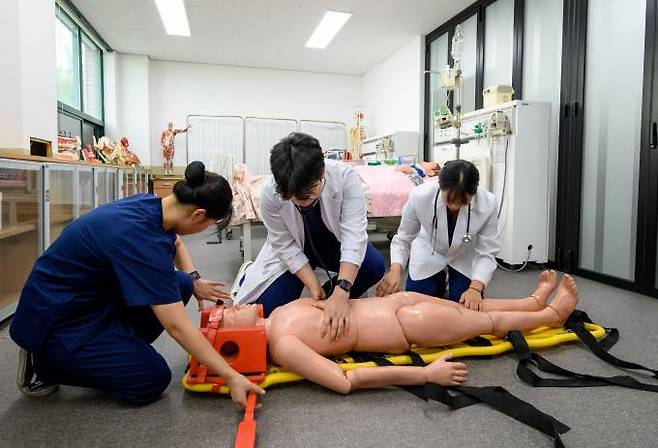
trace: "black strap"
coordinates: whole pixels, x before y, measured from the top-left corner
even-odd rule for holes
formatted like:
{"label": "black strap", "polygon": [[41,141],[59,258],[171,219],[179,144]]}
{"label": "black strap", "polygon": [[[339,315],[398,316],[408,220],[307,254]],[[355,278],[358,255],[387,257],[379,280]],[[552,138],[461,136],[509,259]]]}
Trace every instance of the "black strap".
{"label": "black strap", "polygon": [[635,363],[622,360],[607,352],[619,339],[619,331],[615,328],[606,329],[607,336],[600,342],[585,328],[585,323],[593,323],[587,314],[579,310],[575,310],[564,325],[568,329],[575,333],[579,338],[592,352],[597,357],[608,363],[621,368],[635,370],[643,370],[652,374],[653,378],[658,378],[658,370],[646,367]]}
{"label": "black strap", "polygon": [[[554,438],[554,448],[565,448],[560,436],[571,428],[548,414],[542,412],[530,404],[513,395],[503,388],[498,386],[478,387],[464,386],[447,388],[434,383],[427,383],[421,386],[402,386],[405,390],[426,401],[431,399],[442,403],[453,409],[459,409],[480,403],[484,403],[501,412]],[[392,362],[380,354],[364,353],[351,353],[354,359],[358,359],[362,362],[371,361],[380,366],[395,366]],[[411,357],[412,365],[420,367],[425,365],[421,357],[412,350],[405,354]]]}
{"label": "black strap", "polygon": [[[615,385],[630,388],[654,392],[658,392],[658,385],[642,383],[634,378],[626,375],[620,375],[608,377],[584,374],[567,370],[552,363],[536,353],[531,351],[524,336],[519,331],[509,331],[508,337],[514,348],[515,352],[519,359],[517,367],[517,374],[521,380],[535,387],[591,387]],[[542,378],[530,369],[530,364],[534,364],[540,371],[570,378]]]}
{"label": "black strap", "polygon": [[480,336],[476,336],[476,337],[463,341],[466,345],[480,347],[491,346],[493,345],[490,340]]}

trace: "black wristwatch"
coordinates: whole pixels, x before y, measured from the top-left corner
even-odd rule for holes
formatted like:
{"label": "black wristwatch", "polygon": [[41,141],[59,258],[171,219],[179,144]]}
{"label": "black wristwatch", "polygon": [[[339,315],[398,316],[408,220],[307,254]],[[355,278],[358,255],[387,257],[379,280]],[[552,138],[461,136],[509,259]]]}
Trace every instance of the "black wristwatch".
{"label": "black wristwatch", "polygon": [[338,279],[337,282],[337,286],[343,290],[348,293],[350,292],[352,287],[352,283],[349,281],[345,279]]}
{"label": "black wristwatch", "polygon": [[193,281],[197,280],[201,278],[201,276],[198,271],[195,270],[187,274],[192,278]]}

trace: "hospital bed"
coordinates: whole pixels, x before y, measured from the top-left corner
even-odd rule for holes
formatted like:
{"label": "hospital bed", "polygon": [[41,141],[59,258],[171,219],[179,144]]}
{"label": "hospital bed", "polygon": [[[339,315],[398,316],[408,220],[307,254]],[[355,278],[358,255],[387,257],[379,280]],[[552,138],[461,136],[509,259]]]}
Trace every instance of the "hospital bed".
{"label": "hospital bed", "polygon": [[[366,198],[368,225],[368,231],[386,231],[389,238],[393,236],[398,227],[403,207],[410,193],[416,185],[407,174],[397,171],[395,165],[355,165],[354,167],[362,183]],[[254,258],[252,235],[252,225],[262,222],[260,211],[260,192],[264,183],[269,179],[270,175],[251,175],[245,164],[237,164],[233,166],[232,183],[234,196],[233,205],[233,216],[230,226],[241,226],[241,241],[240,248],[245,262]],[[437,182],[437,177],[426,177],[424,181],[431,182]]]}

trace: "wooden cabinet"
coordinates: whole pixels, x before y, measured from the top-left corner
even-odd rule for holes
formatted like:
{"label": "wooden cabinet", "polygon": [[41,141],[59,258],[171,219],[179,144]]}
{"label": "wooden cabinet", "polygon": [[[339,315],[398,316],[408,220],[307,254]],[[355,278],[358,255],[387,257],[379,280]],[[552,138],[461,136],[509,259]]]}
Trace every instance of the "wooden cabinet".
{"label": "wooden cabinet", "polygon": [[168,176],[166,177],[153,177],[152,184],[153,182],[153,194],[163,198],[173,192],[173,188],[176,182],[182,179],[182,177]]}
{"label": "wooden cabinet", "polygon": [[[146,192],[149,173],[145,170],[102,165],[93,166],[79,162],[66,163],[40,157],[17,157],[0,157],[0,321],[11,315],[15,309],[22,287],[37,258],[59,235],[67,224],[98,206],[140,192]],[[175,179],[168,188],[172,190]]]}
{"label": "wooden cabinet", "polygon": [[44,195],[42,166],[36,163],[9,161],[0,161],[0,321],[13,313],[21,290],[34,262],[43,250],[43,205]]}

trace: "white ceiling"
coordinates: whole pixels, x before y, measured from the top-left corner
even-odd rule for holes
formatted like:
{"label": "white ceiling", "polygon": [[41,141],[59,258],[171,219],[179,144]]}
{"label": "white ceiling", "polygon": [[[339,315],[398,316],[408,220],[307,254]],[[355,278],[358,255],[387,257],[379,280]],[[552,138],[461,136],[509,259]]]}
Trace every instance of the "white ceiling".
{"label": "white ceiling", "polygon": [[[122,52],[148,55],[152,58],[181,61],[362,75],[420,34],[426,34],[476,0],[191,0],[185,0],[192,37],[167,36],[153,0],[72,0],[76,6],[113,49]],[[350,12],[354,14],[326,50],[308,49],[303,46],[327,9]]]}

